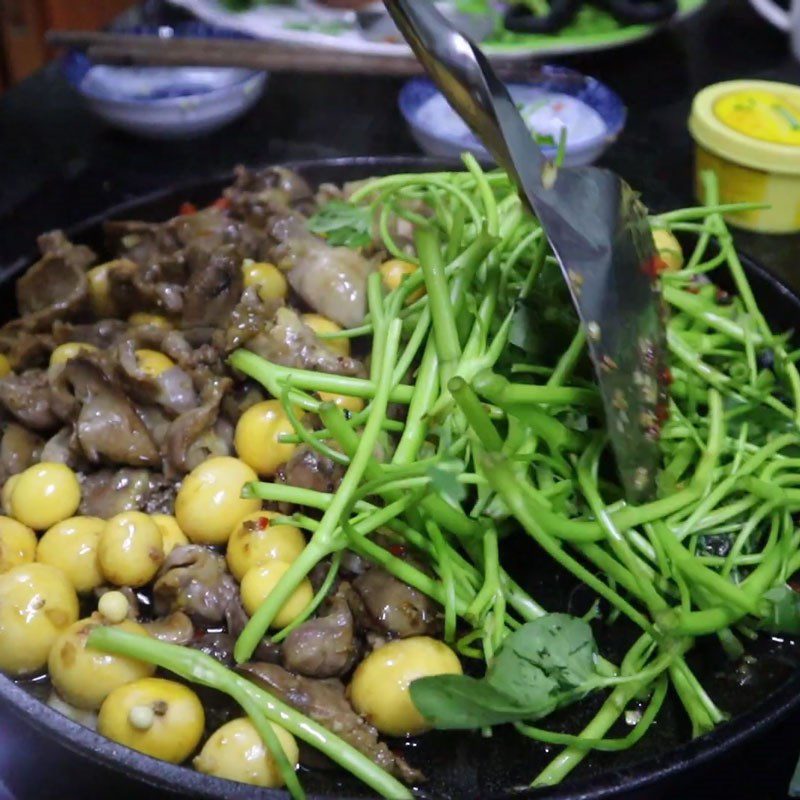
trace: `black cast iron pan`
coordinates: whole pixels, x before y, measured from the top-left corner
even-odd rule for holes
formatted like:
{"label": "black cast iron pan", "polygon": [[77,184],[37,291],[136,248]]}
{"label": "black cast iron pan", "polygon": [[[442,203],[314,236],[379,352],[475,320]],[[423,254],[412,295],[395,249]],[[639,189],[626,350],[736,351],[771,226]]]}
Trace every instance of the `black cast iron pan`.
{"label": "black cast iron pan", "polygon": [[[404,746],[408,758],[430,776],[424,796],[430,800],[496,800],[519,797],[553,800],[595,800],[623,796],[651,797],[671,779],[691,768],[705,764],[764,732],[800,705],[800,650],[793,642],[761,641],[756,665],[745,672],[736,671],[723,659],[714,643],[693,652],[693,667],[719,705],[732,713],[732,720],[708,735],[691,742],[678,703],[666,705],[651,733],[634,749],[621,754],[599,754],[588,759],[579,772],[559,787],[533,791],[526,787],[531,778],[551,757],[541,746],[501,729],[489,740],[473,734],[430,734]],[[132,779],[188,796],[229,800],[283,800],[286,794],[215,779],[185,768],[158,761],[118,745],[65,718],[41,703],[42,684],[16,684],[0,675],[0,702],[25,724],[56,740],[87,762],[112,766]],[[231,178],[227,176],[170,189],[117,207],[68,231],[72,238],[102,250],[102,222],[107,219],[164,220],[176,213],[181,203],[188,200],[201,206],[214,200]],[[362,158],[292,163],[312,184],[355,180],[375,175],[440,169],[449,166],[419,158]],[[508,562],[529,565],[517,575],[549,609],[579,612],[581,590],[568,578],[555,574],[545,559],[537,558],[528,539]],[[756,297],[776,330],[789,329],[800,315],[800,298],[761,267],[745,258],[744,262]],[[369,796],[357,782],[337,773],[316,770],[303,776],[305,786],[314,800],[352,800]],[[31,241],[31,256],[0,268],[0,311],[7,319],[14,314],[12,282],[35,258]],[[613,657],[625,644],[613,632],[601,637],[601,648]],[[592,707],[576,707],[563,714],[563,722],[575,729]]]}

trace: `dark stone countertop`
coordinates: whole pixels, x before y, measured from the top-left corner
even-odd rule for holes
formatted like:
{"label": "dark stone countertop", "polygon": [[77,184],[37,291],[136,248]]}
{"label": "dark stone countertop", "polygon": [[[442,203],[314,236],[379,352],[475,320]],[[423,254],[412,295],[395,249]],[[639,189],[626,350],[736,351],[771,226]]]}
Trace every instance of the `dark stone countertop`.
{"label": "dark stone countertop", "polygon": [[[266,94],[253,111],[229,128],[203,139],[173,143],[145,142],[108,129],[89,115],[52,65],[0,98],[0,266],[31,250],[36,234],[57,226],[66,227],[123,200],[172,184],[225,172],[240,162],[256,164],[289,159],[345,155],[414,153],[416,149],[397,110],[398,80],[364,77],[273,76]],[[786,38],[769,27],[741,0],[715,1],[697,16],[632,47],[558,60],[610,83],[630,108],[628,126],[605,160],[640,190],[649,206],[662,210],[691,203],[692,147],[686,123],[692,97],[701,87],[724,79],[754,77],[800,83],[800,65],[790,59]],[[90,768],[59,746],[42,741],[31,729],[0,711],[0,800],[5,782],[15,800],[40,800],[114,796],[128,800],[168,797],[152,789],[138,786],[105,769]],[[800,747],[800,715],[778,726],[772,734],[698,770],[667,789],[650,789],[639,796],[650,800],[673,797],[737,800],[778,800],[786,797],[786,786]],[[800,236],[766,236],[736,233],[738,245],[800,290]]]}

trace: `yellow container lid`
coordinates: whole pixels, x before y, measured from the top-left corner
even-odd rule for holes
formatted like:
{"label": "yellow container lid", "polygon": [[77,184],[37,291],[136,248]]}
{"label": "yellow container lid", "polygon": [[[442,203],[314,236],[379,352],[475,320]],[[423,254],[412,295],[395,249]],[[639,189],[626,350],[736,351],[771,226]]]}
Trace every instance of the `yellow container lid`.
{"label": "yellow container lid", "polygon": [[689,129],[696,142],[708,150],[742,165],[773,173],[800,174],[800,86],[760,80],[734,80],[711,85],[700,91],[695,97],[689,121]]}

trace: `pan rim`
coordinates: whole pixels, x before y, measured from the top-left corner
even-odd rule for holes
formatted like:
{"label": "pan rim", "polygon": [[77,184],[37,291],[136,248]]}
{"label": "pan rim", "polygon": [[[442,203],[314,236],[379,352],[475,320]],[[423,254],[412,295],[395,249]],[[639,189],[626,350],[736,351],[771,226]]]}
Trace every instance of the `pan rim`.
{"label": "pan rim", "polygon": [[[490,796],[484,799],[527,798],[534,800],[606,800],[619,793],[640,790],[710,761],[768,730],[800,706],[800,670],[796,670],[780,687],[765,697],[751,709],[724,723],[708,734],[625,767],[606,770],[553,787],[513,790]],[[0,699],[15,716],[71,751],[154,787],[210,800],[286,800],[288,794],[284,790],[261,789],[208,776],[184,766],[170,764],[126,748],[60,714],[20,685],[0,673]],[[65,232],[68,237],[78,237],[89,232],[107,219],[116,218],[174,196],[190,199],[195,192],[230,183],[231,175],[229,171],[153,191],[114,205],[67,228]],[[317,169],[348,170],[374,167],[376,171],[385,172],[405,169],[410,172],[459,168],[460,162],[414,156],[347,156],[334,158],[281,161],[280,166],[300,170]],[[742,261],[747,272],[756,276],[800,310],[800,295],[758,262],[742,254]],[[0,267],[0,285],[5,285],[34,260],[37,254],[30,252]],[[312,800],[357,800],[346,795],[325,793],[313,796]]]}

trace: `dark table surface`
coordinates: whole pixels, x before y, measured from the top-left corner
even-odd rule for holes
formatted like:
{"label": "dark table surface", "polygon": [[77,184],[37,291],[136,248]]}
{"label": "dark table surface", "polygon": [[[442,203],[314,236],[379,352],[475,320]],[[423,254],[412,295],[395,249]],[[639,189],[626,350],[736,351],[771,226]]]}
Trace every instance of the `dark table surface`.
{"label": "dark table surface", "polygon": [[[110,130],[85,111],[52,65],[0,98],[0,267],[30,250],[37,234],[54,227],[66,227],[117,203],[170,184],[225,172],[240,162],[256,164],[301,158],[417,152],[396,107],[399,81],[372,77],[274,76],[263,99],[246,117],[224,130],[202,139],[173,143],[147,143]],[[754,77],[800,83],[800,65],[792,61],[785,38],[760,20],[743,1],[713,2],[694,19],[677,25],[640,44],[617,50],[559,60],[607,82],[620,94],[630,110],[625,132],[609,152],[605,162],[642,191],[646,203],[659,211],[691,202],[692,148],[686,125],[692,96],[704,86],[727,78]],[[94,797],[134,800],[170,797],[153,789],[136,785],[109,771],[91,769],[57,745],[46,742],[0,708],[0,800],[5,800],[3,783],[11,800],[40,800]],[[800,714],[783,722],[772,733],[697,771],[666,789],[652,788],[640,796],[654,800],[661,797],[758,800],[783,799],[800,745]],[[771,237],[741,233],[736,235],[739,246],[800,291],[800,235]]]}

